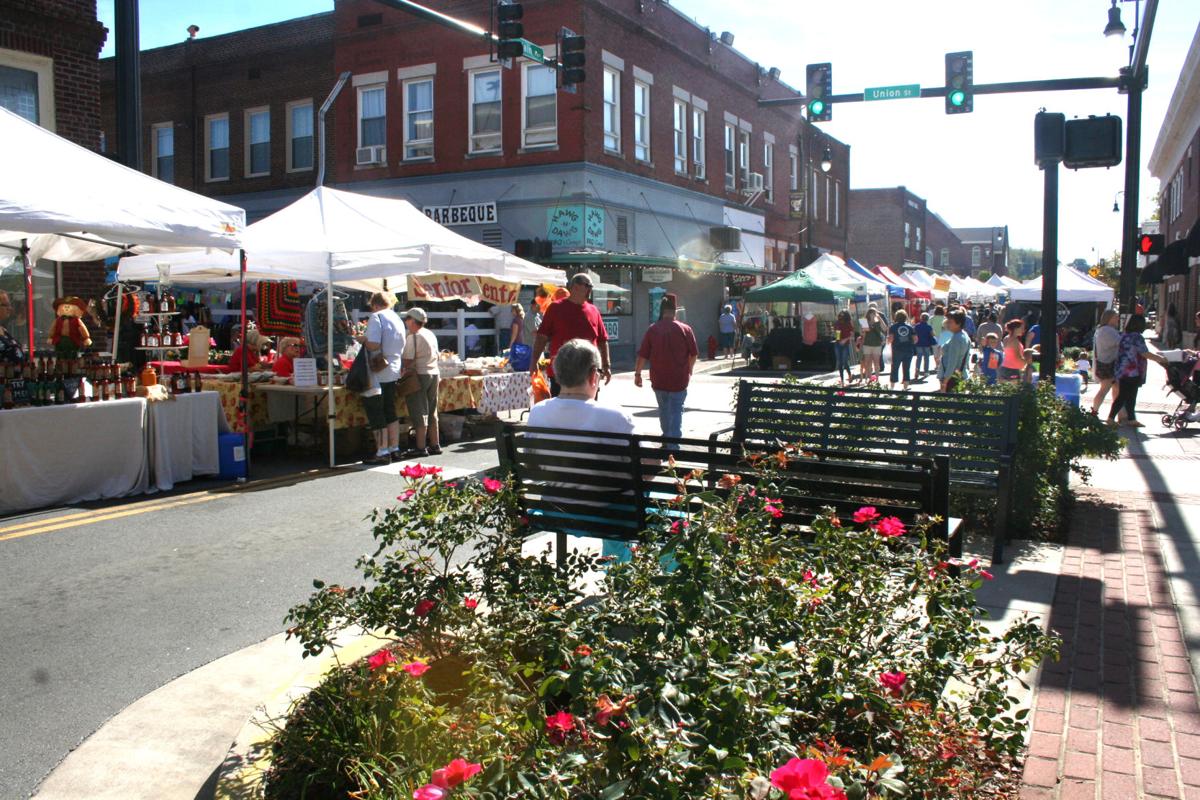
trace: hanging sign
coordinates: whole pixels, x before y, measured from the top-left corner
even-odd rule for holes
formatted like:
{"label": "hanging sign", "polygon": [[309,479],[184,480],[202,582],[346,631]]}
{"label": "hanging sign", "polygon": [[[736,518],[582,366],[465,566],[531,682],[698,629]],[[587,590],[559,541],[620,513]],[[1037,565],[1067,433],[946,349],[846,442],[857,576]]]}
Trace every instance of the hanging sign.
{"label": "hanging sign", "polygon": [[642,281],[648,283],[667,283],[671,281],[673,269],[666,267],[643,267],[641,273]]}
{"label": "hanging sign", "polygon": [[481,300],[494,304],[509,304],[517,302],[521,283],[503,281],[487,276],[471,276],[442,273],[434,273],[426,275],[408,275],[408,296],[410,301],[423,300],[434,301],[461,300],[473,305]]}
{"label": "hanging sign", "polygon": [[472,204],[437,206],[424,206],[422,210],[426,216],[444,226],[454,226],[494,224],[498,221],[496,202],[485,202]]}
{"label": "hanging sign", "polygon": [[603,248],[605,237],[605,220],[603,208],[581,205],[565,205],[547,209],[547,239],[557,246],[564,247],[578,247]]}

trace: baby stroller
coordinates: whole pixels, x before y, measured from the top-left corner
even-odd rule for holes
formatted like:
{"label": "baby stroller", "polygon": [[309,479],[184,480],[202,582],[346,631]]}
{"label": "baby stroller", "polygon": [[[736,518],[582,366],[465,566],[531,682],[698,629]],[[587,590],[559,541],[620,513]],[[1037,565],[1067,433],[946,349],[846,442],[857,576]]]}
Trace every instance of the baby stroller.
{"label": "baby stroller", "polygon": [[1192,377],[1197,358],[1185,355],[1181,361],[1171,361],[1166,365],[1167,385],[1173,393],[1179,395],[1181,400],[1173,413],[1163,415],[1162,420],[1164,427],[1173,427],[1177,430],[1184,430],[1190,421],[1200,421],[1200,414],[1194,411],[1190,412],[1200,401],[1200,388]]}

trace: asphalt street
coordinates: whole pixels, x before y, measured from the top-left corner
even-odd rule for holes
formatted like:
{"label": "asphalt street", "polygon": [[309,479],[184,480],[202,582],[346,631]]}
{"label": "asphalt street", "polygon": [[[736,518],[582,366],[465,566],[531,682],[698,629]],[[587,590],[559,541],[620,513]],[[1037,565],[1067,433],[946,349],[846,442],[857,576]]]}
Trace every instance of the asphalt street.
{"label": "asphalt street", "polygon": [[[397,465],[371,469],[352,468],[249,485],[236,491],[206,483],[170,496],[141,497],[83,508],[54,509],[0,520],[0,679],[0,798],[26,798],[67,753],[127,705],[164,684],[211,661],[281,632],[286,609],[310,595],[314,578],[340,582],[355,580],[354,560],[373,546],[365,516],[375,506],[391,503],[401,487]],[[689,392],[684,417],[684,436],[703,436],[732,422],[733,379],[726,375],[696,375]],[[622,374],[601,391],[601,400],[626,407],[641,432],[658,433],[657,410],[651,388],[636,389],[629,374]],[[451,446],[443,456],[427,460],[465,474],[496,465],[494,443],[486,440]]]}

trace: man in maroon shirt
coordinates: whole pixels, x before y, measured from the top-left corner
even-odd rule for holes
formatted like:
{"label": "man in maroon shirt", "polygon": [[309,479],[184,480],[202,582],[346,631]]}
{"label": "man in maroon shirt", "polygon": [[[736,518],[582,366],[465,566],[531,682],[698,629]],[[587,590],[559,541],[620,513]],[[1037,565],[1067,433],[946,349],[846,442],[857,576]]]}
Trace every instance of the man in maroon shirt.
{"label": "man in maroon shirt", "polygon": [[660,319],[647,330],[640,345],[635,366],[634,384],[642,387],[641,369],[649,362],[651,384],[656,396],[662,436],[681,438],[683,408],[692,371],[698,356],[698,350],[694,333],[691,327],[675,319],[677,300],[675,294],[665,294],[662,300]]}
{"label": "man in maroon shirt", "polygon": [[[549,354],[551,361],[565,342],[578,338],[583,339],[595,345],[599,351],[601,359],[601,367],[599,374],[607,385],[611,378],[610,357],[607,334],[600,312],[588,299],[593,287],[590,277],[585,273],[579,273],[572,278],[568,286],[569,296],[549,305],[536,335],[533,349],[534,359],[539,358],[548,343],[550,347]],[[550,367],[549,371],[551,395],[557,397],[561,389]]]}

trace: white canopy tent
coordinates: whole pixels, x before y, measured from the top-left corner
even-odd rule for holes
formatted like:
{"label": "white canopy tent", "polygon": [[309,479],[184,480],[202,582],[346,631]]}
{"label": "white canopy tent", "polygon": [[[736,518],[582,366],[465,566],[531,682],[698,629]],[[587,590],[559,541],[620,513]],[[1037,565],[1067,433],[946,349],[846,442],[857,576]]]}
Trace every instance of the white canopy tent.
{"label": "white canopy tent", "polygon": [[[1099,302],[1111,305],[1114,295],[1113,289],[1069,267],[1059,267],[1057,275],[1057,302]],[[1040,302],[1042,291],[1042,276],[1039,276],[1010,289],[1010,300],[1028,302]]]}
{"label": "white canopy tent", "polygon": [[[197,283],[225,282],[235,277],[282,280],[306,280],[367,290],[381,290],[413,275],[441,273],[485,277],[526,284],[565,283],[564,274],[465,238],[434,222],[405,200],[375,197],[320,186],[287,207],[248,227],[241,237],[243,250],[239,254],[213,250],[142,255],[121,259],[117,275],[124,280],[160,280],[164,271],[171,281]],[[335,406],[332,359],[327,359],[327,374],[330,465],[334,465],[334,428]],[[329,353],[333,350],[333,293],[326,291]]]}
{"label": "white canopy tent", "polygon": [[1010,277],[997,274],[993,274],[989,279],[987,283],[1003,291],[1006,291],[1013,287],[1021,285],[1020,282]]}
{"label": "white canopy tent", "polygon": [[0,107],[0,174],[5,177],[0,189],[0,247],[19,254],[25,271],[29,343],[33,342],[32,263],[42,258],[64,261],[86,261],[109,257],[136,246],[163,248],[196,247],[236,247],[246,222],[244,210],[162,182],[79,146]]}
{"label": "white canopy tent", "polygon": [[851,290],[857,295],[861,295],[868,299],[879,299],[887,297],[887,286],[882,281],[872,280],[856,273],[848,267],[842,259],[832,254],[824,253],[810,264],[804,267],[803,271],[827,283],[831,283]]}

